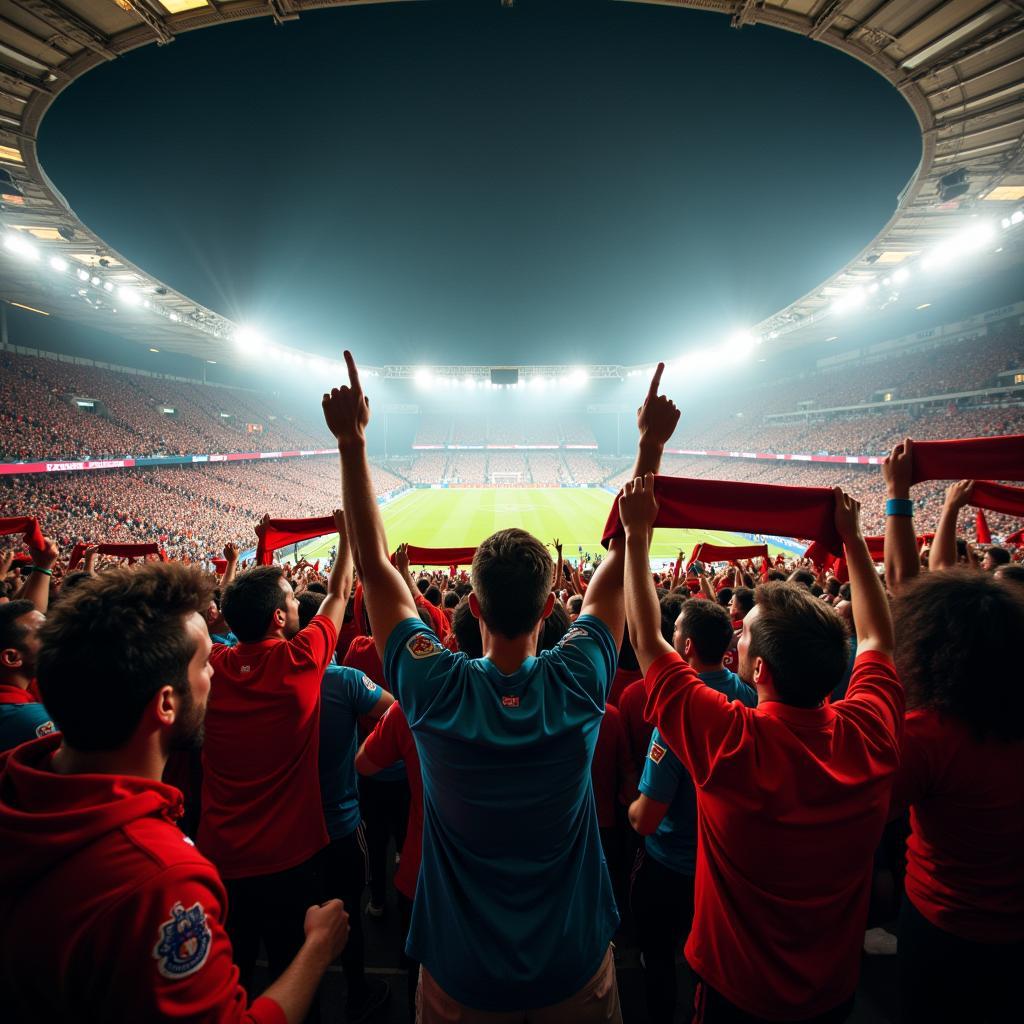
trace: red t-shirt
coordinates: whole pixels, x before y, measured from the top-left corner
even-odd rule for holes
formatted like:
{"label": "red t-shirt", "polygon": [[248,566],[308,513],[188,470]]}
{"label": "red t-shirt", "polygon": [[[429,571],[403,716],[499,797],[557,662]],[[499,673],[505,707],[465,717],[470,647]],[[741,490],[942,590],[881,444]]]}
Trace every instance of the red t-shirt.
{"label": "red t-shirt", "polygon": [[639,679],[629,684],[624,690],[619,700],[618,708],[622,718],[627,738],[631,761],[638,773],[642,773],[644,764],[647,757],[653,726],[644,719],[644,709],[647,697],[646,687],[643,680]]}
{"label": "red t-shirt", "polygon": [[912,710],[906,715],[902,761],[893,792],[894,810],[910,806],[912,832],[907,844],[906,893],[916,909],[936,927],[973,942],[1008,943],[1024,940],[1024,742],[979,741],[963,721],[931,710]]}
{"label": "red t-shirt", "polygon": [[856,659],[846,699],[809,710],[771,701],[750,709],[712,689],[673,650],[656,659],[644,680],[649,694],[645,711],[694,779],[698,805],[698,850],[694,923],[684,953],[697,974],[739,1008],[758,1017],[781,1020],[818,1015],[846,1001],[856,989],[874,855],[888,814],[892,783],[899,764],[904,708],[903,690],[890,659],[875,652],[863,652]]}
{"label": "red t-shirt", "polygon": [[343,658],[352,640],[362,632],[354,618],[342,624],[338,632],[338,637],[336,651],[337,658],[340,663]]}
{"label": "red t-shirt", "polygon": [[617,669],[612,681],[606,701],[606,703],[617,705],[624,690],[630,683],[643,678],[643,673],[638,670],[631,670]]}
{"label": "red t-shirt", "polygon": [[400,706],[396,701],[379,720],[365,741],[363,749],[366,756],[379,768],[385,768],[400,760],[404,762],[410,790],[410,800],[406,833],[399,864],[394,876],[395,888],[410,900],[414,898],[421,863],[423,823],[423,793],[419,759],[412,733]]}
{"label": "red t-shirt", "polygon": [[373,638],[365,635],[360,635],[353,639],[342,661],[342,665],[359,670],[379,686],[391,692],[384,678],[383,666]]}
{"label": "red t-shirt", "polygon": [[434,631],[438,638],[444,638],[450,630],[450,623],[444,611],[427,600],[421,595],[416,597],[415,602],[419,608],[426,610],[432,621]]}
{"label": "red t-shirt", "polygon": [[271,639],[229,647],[215,644],[210,655],[214,671],[206,717],[203,756],[202,811],[197,844],[227,879],[274,873],[296,865],[317,853],[328,841],[321,804],[318,767],[320,686],[336,645],[337,632],[331,619],[318,615],[290,640]]}
{"label": "red t-shirt", "polygon": [[601,722],[591,767],[591,776],[597,812],[599,828],[610,828],[616,825],[616,804],[618,796],[631,770],[628,743],[621,715],[615,705],[607,704]]}

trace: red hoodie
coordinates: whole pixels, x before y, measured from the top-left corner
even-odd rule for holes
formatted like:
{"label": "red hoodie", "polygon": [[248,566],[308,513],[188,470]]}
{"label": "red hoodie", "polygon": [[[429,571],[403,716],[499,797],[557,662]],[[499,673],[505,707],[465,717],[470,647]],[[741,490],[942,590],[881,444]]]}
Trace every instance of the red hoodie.
{"label": "red hoodie", "polygon": [[0,977],[7,1021],[59,1021],[84,1020],[138,1022],[177,1019],[193,1022],[285,1024],[285,1014],[276,1002],[263,996],[248,1007],[225,928],[226,894],[216,870],[173,823],[183,810],[180,792],[165,784],[133,776],[56,774],[51,768],[52,755],[62,741],[56,733],[20,746],[0,757]]}

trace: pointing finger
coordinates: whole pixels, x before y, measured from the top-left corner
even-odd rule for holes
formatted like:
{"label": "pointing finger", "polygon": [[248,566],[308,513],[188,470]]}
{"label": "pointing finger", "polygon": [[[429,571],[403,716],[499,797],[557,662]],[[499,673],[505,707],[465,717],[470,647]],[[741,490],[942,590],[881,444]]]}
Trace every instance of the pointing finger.
{"label": "pointing finger", "polygon": [[664,362],[659,362],[653,375],[648,393],[649,397],[656,397],[659,390],[662,376],[665,366]]}
{"label": "pointing finger", "polygon": [[355,390],[361,390],[359,375],[354,358],[349,350],[344,350],[344,358],[348,371],[350,386]]}

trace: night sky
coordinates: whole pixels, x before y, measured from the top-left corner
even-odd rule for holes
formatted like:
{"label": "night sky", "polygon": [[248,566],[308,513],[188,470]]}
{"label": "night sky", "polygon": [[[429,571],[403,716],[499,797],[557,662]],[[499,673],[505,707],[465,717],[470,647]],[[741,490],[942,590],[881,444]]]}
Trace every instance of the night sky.
{"label": "night sky", "polygon": [[634,362],[677,353],[754,323],[804,293],[857,253],[885,223],[920,156],[918,125],[900,95],[876,74],[837,50],[764,26],[732,30],[723,15],[598,0],[520,0],[508,11],[495,0],[432,1],[321,11],[279,28],[266,18],[193,32],[164,47],[147,46],[88,74],[57,100],[41,127],[41,163],[81,218],[139,266],[234,320],[260,325],[273,340],[334,355],[344,343],[365,362]]}

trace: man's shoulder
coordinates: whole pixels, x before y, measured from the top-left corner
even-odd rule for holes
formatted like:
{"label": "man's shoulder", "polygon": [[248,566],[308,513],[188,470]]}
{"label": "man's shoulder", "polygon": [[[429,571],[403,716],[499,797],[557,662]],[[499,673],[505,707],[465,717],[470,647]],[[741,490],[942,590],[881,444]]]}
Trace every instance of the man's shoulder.
{"label": "man's shoulder", "polygon": [[175,825],[162,817],[148,816],[127,823],[122,830],[125,838],[151,862],[155,871],[181,867],[193,867],[199,876],[205,877],[216,874],[213,864],[199,851],[194,842]]}

